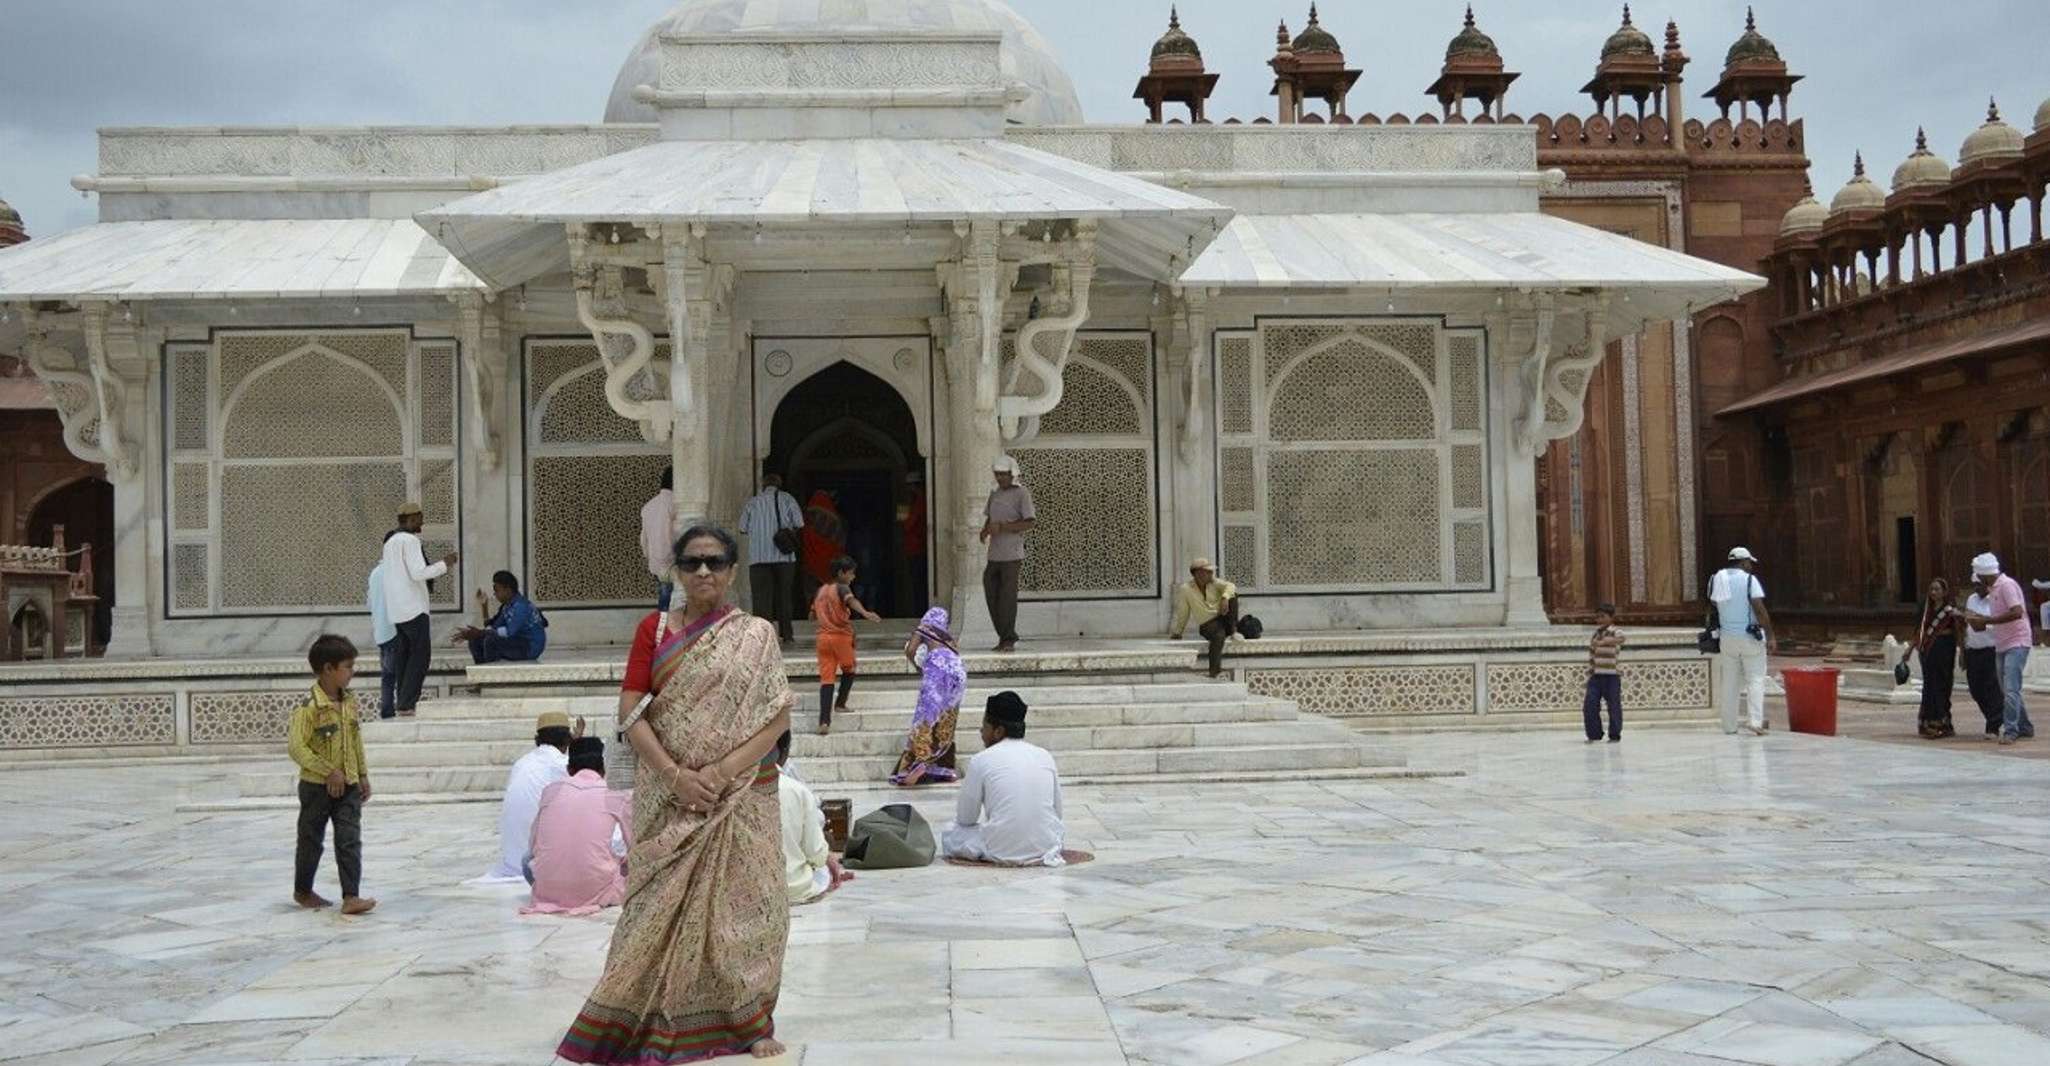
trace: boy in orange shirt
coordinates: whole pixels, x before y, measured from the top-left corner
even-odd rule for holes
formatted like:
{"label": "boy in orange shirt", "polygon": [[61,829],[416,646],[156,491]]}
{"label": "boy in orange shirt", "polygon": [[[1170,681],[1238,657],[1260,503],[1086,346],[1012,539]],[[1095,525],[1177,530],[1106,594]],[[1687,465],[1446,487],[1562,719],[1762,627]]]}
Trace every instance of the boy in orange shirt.
{"label": "boy in orange shirt", "polygon": [[[856,614],[871,621],[881,621],[880,617],[867,609],[852,592],[850,586],[856,575],[856,564],[851,557],[841,556],[832,563],[833,582],[821,586],[809,612],[817,624],[816,646],[821,687],[818,735],[829,735],[833,709],[845,710],[855,678],[856,658],[852,619]],[[835,680],[839,688],[835,700]]]}

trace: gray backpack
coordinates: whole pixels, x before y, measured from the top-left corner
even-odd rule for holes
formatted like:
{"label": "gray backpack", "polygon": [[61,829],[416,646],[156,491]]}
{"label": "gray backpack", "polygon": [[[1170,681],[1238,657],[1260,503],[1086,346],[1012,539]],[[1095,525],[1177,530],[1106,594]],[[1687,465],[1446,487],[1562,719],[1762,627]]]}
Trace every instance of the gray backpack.
{"label": "gray backpack", "polygon": [[843,862],[848,868],[869,870],[925,867],[933,861],[937,851],[934,835],[928,823],[909,804],[890,804],[858,819],[849,834]]}

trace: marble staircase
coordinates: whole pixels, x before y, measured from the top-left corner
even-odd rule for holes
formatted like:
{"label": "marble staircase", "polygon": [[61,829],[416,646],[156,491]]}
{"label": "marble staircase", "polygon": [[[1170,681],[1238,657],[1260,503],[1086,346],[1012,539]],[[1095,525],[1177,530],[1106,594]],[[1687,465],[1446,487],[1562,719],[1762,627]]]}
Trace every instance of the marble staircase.
{"label": "marble staircase", "polygon": [[[1300,712],[1293,702],[1253,695],[1241,684],[1224,681],[1161,681],[1091,678],[1085,683],[1002,686],[1017,689],[1032,707],[1029,739],[1055,753],[1066,781],[1103,783],[1162,779],[1261,779],[1408,776],[1403,755],[1338,722]],[[618,701],[611,695],[462,696],[423,702],[415,720],[381,720],[365,724],[366,754],[381,798],[405,801],[496,800],[512,763],[531,748],[533,721],[543,711],[558,710],[587,719],[593,730],[608,730]],[[802,777],[817,788],[879,786],[896,764],[916,690],[906,679],[877,678],[853,692],[849,710],[836,716],[831,736],[814,735],[816,690],[799,689],[793,756]],[[288,766],[238,773],[236,784],[245,800],[290,800],[296,786]],[[956,739],[963,759],[979,750],[980,705],[993,688],[971,686]]]}

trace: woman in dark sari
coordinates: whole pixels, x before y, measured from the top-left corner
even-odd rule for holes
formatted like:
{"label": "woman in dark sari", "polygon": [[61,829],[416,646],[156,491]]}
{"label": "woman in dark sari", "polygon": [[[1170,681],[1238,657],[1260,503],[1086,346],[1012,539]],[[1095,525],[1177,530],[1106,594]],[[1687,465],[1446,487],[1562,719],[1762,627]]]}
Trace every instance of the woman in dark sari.
{"label": "woman in dark sari", "polygon": [[1916,649],[1920,659],[1922,683],[1918,723],[1919,734],[1925,738],[1934,739],[1953,736],[1955,732],[1951,715],[1951,707],[1954,672],[1959,656],[1963,619],[1953,602],[1953,592],[1947,580],[1939,577],[1931,581],[1924,603],[1917,633]]}
{"label": "woman in dark sari", "polygon": [[699,527],[686,532],[675,546],[677,591],[672,611],[650,614],[638,628],[620,701],[620,722],[639,760],[626,899],[613,935],[603,976],[556,1051],[568,1062],[657,1066],[741,1054],[770,1057],[783,1053],[773,1025],[789,918],[783,868],[776,746],[793,706],[773,623],[738,612],[726,600],[739,554],[734,538],[722,530]]}

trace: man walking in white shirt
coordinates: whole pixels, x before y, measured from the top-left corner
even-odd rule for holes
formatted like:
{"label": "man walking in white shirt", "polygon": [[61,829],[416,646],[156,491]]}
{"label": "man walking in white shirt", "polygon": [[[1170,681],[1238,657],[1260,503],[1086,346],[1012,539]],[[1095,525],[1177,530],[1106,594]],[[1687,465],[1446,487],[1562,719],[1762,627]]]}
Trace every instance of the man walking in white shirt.
{"label": "man walking in white shirt", "polygon": [[[795,498],[783,490],[780,476],[770,472],[762,477],[762,490],[744,505],[738,527],[747,538],[750,586],[754,615],[776,623],[781,641],[794,641],[794,600],[797,568],[796,533],[804,527],[804,516]],[[783,535],[788,546],[776,542]]]}
{"label": "man walking in white shirt", "polygon": [[[381,561],[369,572],[367,588],[367,607],[371,617],[374,642],[379,650],[379,676],[381,700],[378,706],[380,718],[391,718],[395,716],[398,673],[396,628],[389,618],[384,597],[385,564]],[[386,534],[387,542],[398,530],[394,530]]]}
{"label": "man walking in white shirt", "polygon": [[1738,733],[1738,691],[1744,690],[1748,712],[1745,730],[1756,737],[1767,731],[1764,703],[1767,662],[1772,623],[1765,604],[1765,590],[1755,575],[1756,559],[1745,547],[1735,547],[1728,554],[1728,565],[1712,577],[1708,596],[1718,616],[1720,651],[1717,657],[1716,689],[1725,734]]}
{"label": "man walking in white shirt", "polygon": [[1064,837],[1061,792],[1056,764],[1049,752],[1024,740],[1027,706],[1015,692],[1005,691],[988,698],[980,734],[986,749],[971,760],[958,795],[956,820],[942,829],[942,848],[946,857],[1016,866],[1061,866]]}
{"label": "man walking in white shirt", "polygon": [[408,501],[398,512],[399,529],[385,541],[382,557],[385,614],[395,628],[395,653],[398,681],[393,710],[400,717],[413,717],[431,660],[432,646],[429,581],[446,575],[459,559],[453,551],[434,564],[427,564],[418,534],[425,524],[421,504]]}

